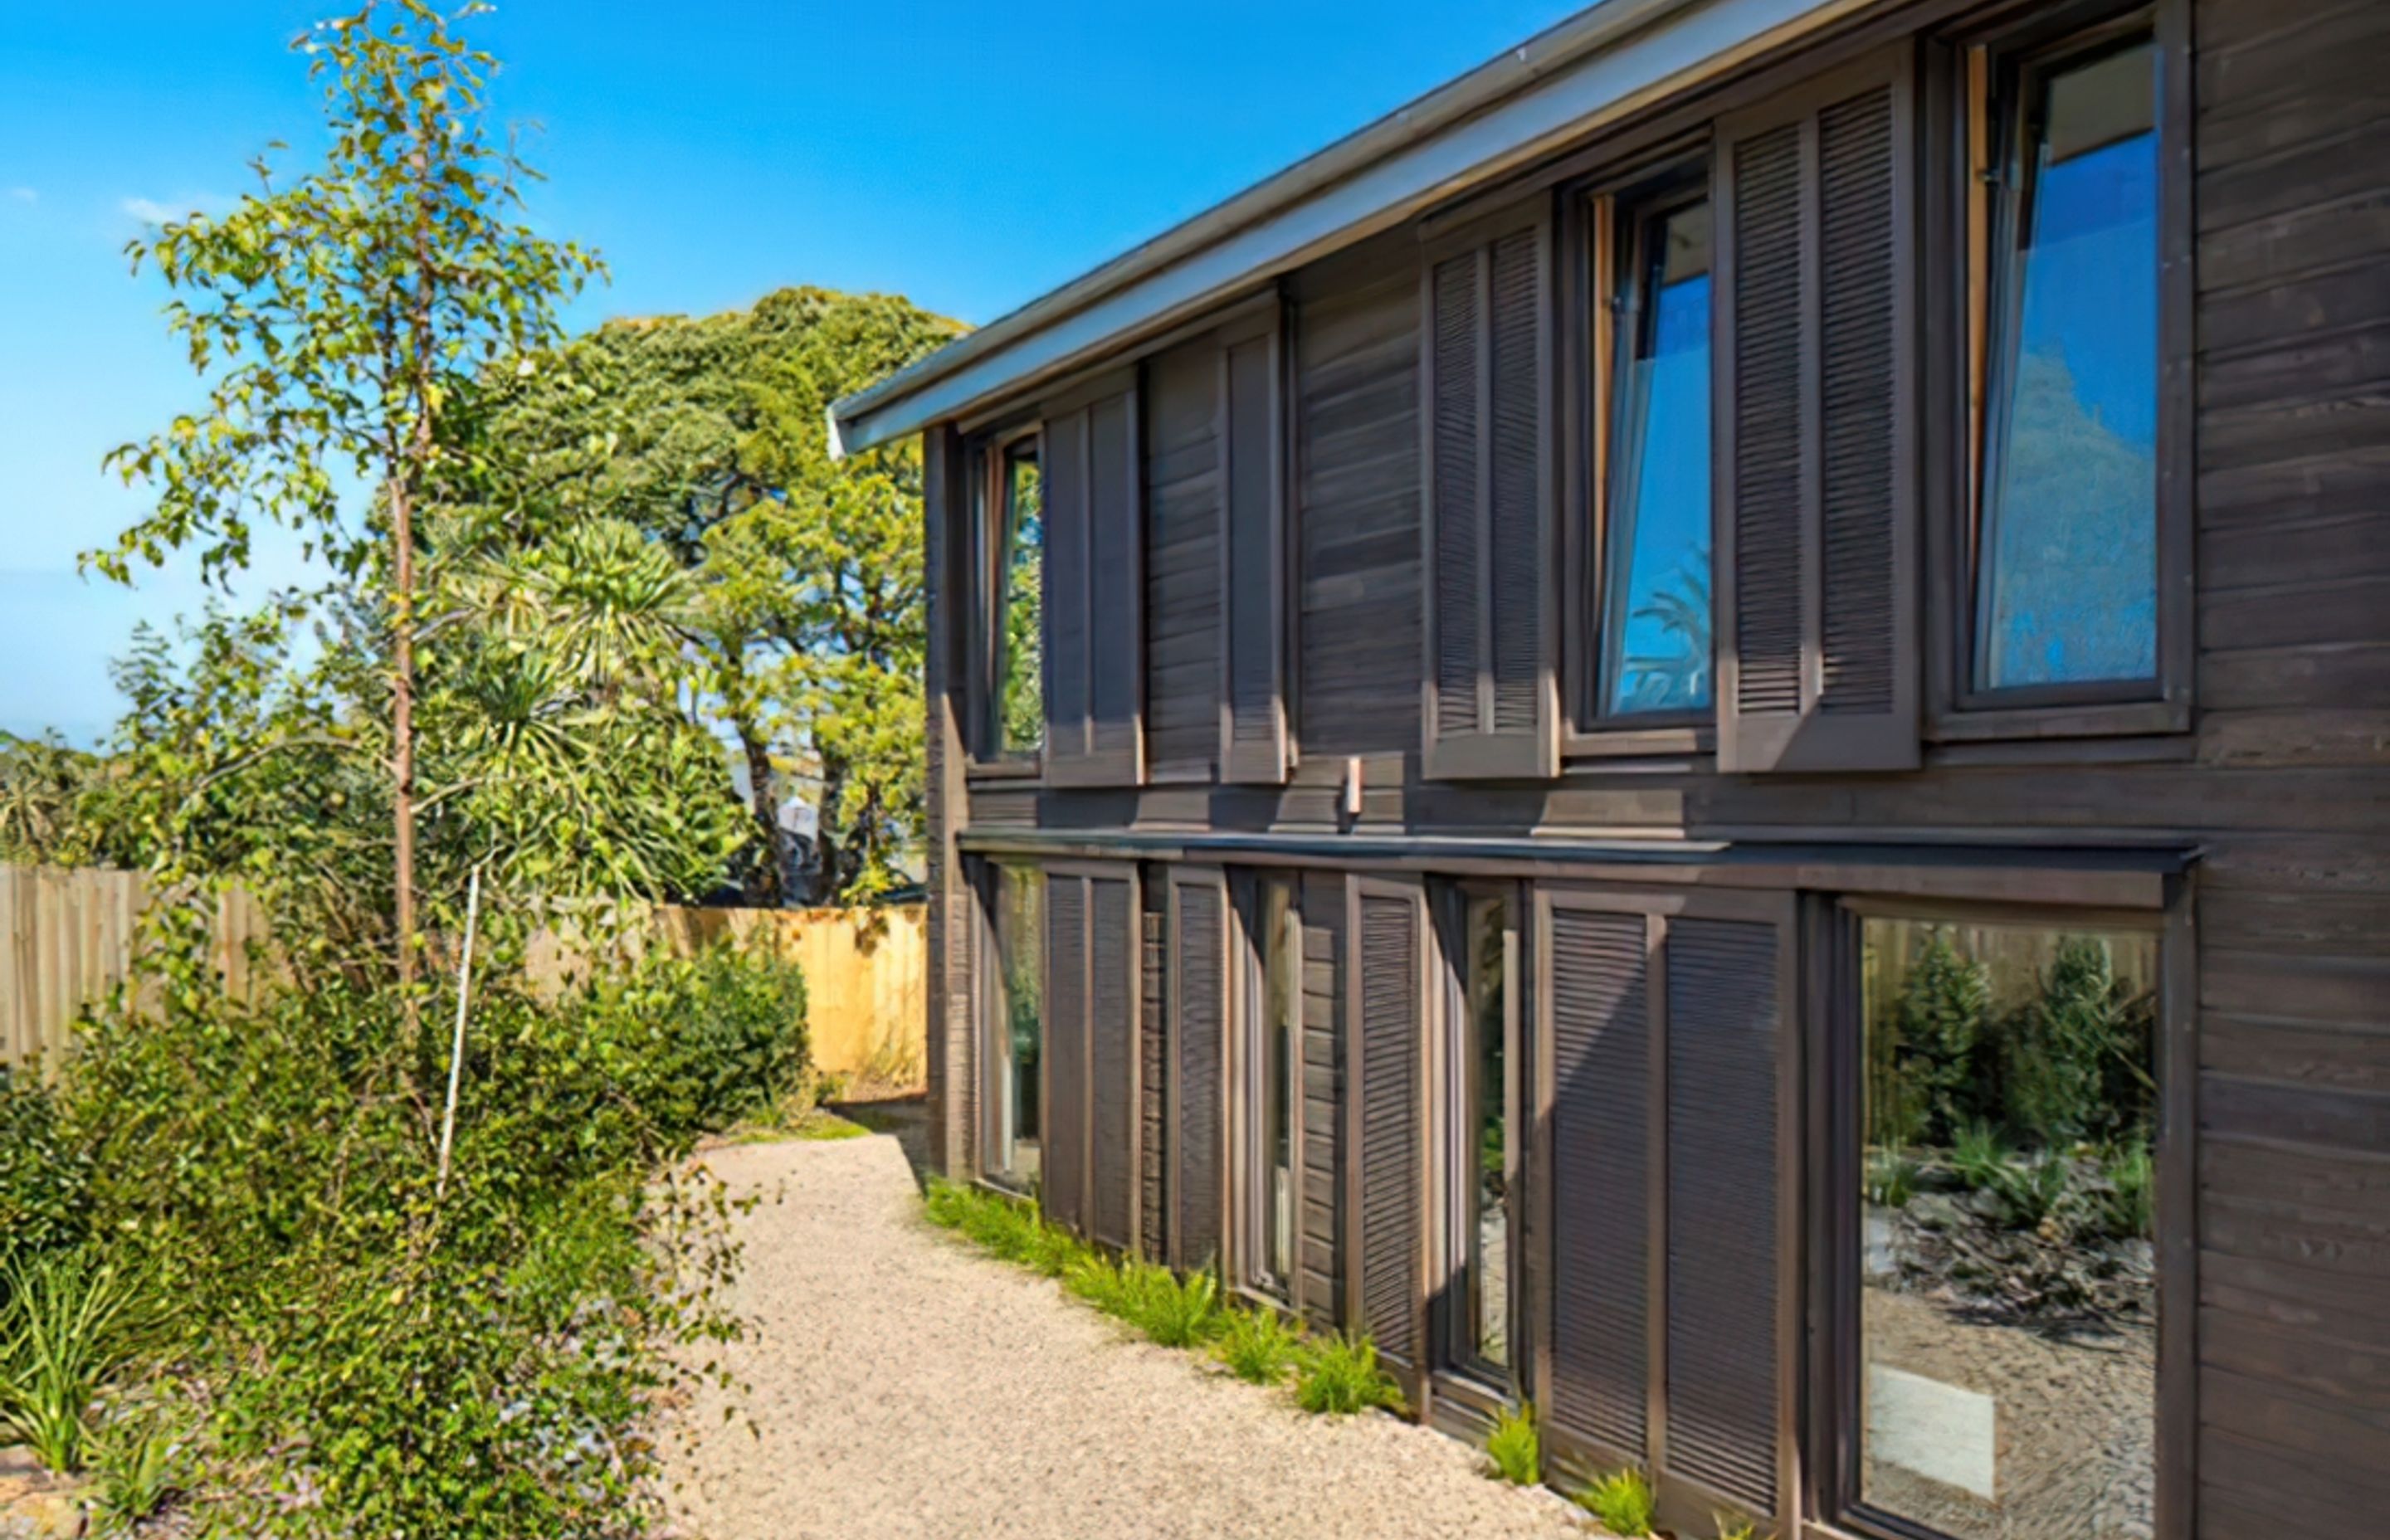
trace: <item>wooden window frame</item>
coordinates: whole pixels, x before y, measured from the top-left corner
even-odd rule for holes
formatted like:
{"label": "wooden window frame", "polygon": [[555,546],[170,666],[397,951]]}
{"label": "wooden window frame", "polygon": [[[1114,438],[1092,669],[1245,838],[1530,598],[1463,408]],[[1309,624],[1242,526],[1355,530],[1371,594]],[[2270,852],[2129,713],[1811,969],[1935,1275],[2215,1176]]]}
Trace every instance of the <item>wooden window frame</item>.
{"label": "wooden window frame", "polygon": [[[1302,1043],[1303,937],[1302,877],[1296,870],[1248,870],[1234,874],[1230,884],[1235,941],[1230,1035],[1225,1084],[1230,1154],[1227,1222],[1224,1226],[1224,1277],[1232,1288],[1254,1303],[1292,1315],[1301,1266],[1304,1146]],[[1268,1275],[1269,1174],[1267,1106],[1268,968],[1270,957],[1269,894],[1274,888],[1285,891],[1293,936],[1296,1041],[1290,1067],[1290,1161],[1295,1207],[1291,1253],[1287,1276],[1274,1279]]]}
{"label": "wooden window frame", "polygon": [[2160,906],[2142,908],[1847,894],[1808,896],[1801,918],[1806,1133],[1803,1141],[1808,1358],[1804,1396],[1807,1540],[1949,1540],[1944,1533],[1859,1500],[1864,1423],[1858,1374],[1863,1348],[1858,1311],[1859,1189],[1863,1157],[1860,1098],[1866,1049],[1859,962],[1864,919],[1885,918],[2140,932],[2157,943],[2158,1001],[2153,1049],[2158,1085],[2154,1269],[2158,1301],[2153,1419],[2154,1534],[2170,1537],[2193,1534],[2197,1491],[2198,1114],[2197,968],[2192,880],[2187,874],[2168,879]]}
{"label": "wooden window frame", "polygon": [[1565,343],[1561,367],[1563,457],[1561,726],[1563,759],[1709,753],[1715,744],[1715,655],[1712,707],[1698,711],[1615,713],[1603,710],[1601,638],[1607,590],[1613,445],[1625,400],[1617,386],[1625,338],[1617,325],[1618,303],[1637,278],[1631,270],[1640,230],[1651,217],[1710,199],[1709,143],[1706,129],[1689,139],[1680,138],[1566,190],[1561,205],[1560,312]]}
{"label": "wooden window frame", "polygon": [[[2019,21],[2012,8],[1929,36],[1921,73],[1927,236],[1925,294],[1930,426],[1925,437],[1930,624],[1925,737],[1937,743],[2186,733],[2192,725],[2195,662],[2194,569],[2194,308],[2190,27],[2188,0],[2080,0]],[[2012,72],[2030,72],[2138,34],[2152,37],[2157,73],[2158,195],[2156,526],[2157,667],[2152,679],[1977,688],[1972,676],[1976,607],[1976,540],[1996,391],[1992,320],[1998,241],[2013,237],[1984,188],[1993,155],[2012,165],[2024,123],[2007,103],[1994,121],[1993,83]]]}
{"label": "wooden window frame", "polygon": [[1037,778],[1044,773],[1043,693],[1048,683],[1041,680],[1041,739],[1036,751],[1006,751],[1002,741],[1000,674],[1009,594],[1006,585],[1007,526],[1009,517],[1007,472],[1017,448],[1025,442],[1036,442],[1043,473],[1042,428],[1037,422],[1025,422],[987,433],[970,448],[971,591],[969,601],[970,626],[969,720],[966,740],[966,775],[973,778]]}
{"label": "wooden window frame", "polygon": [[[1536,1340],[1527,1233],[1535,1199],[1528,1183],[1536,1105],[1529,986],[1532,976],[1531,892],[1524,881],[1471,879],[1435,881],[1430,891],[1437,983],[1425,1070],[1433,1114],[1428,1124],[1432,1161],[1426,1197],[1432,1263],[1428,1288],[1438,1307],[1433,1312],[1431,1363],[1435,1392],[1488,1418],[1496,1406],[1520,1406],[1530,1394]],[[1489,897],[1508,905],[1504,969],[1504,1097],[1510,1135],[1506,1264],[1509,1365],[1496,1365],[1475,1354],[1474,1278],[1468,1275],[1472,1238],[1458,1226],[1469,1209],[1478,1151],[1473,1131],[1478,1087],[1468,1000],[1468,907]]]}
{"label": "wooden window frame", "polygon": [[[997,918],[1006,874],[1038,883],[1041,891],[1040,929],[1044,927],[1042,897],[1046,868],[1019,857],[974,857],[969,890],[976,899],[973,945],[976,975],[985,986],[975,992],[973,1059],[979,1090],[980,1125],[972,1141],[977,1183],[1012,1198],[1035,1199],[1039,1181],[1024,1181],[1008,1165],[999,1165],[996,1117],[1003,1091],[999,1070],[1009,1070],[1010,1054],[993,1051],[1009,1026],[1004,982],[1004,956]],[[1045,1134],[1043,1121],[1048,1102],[1049,1056],[1046,1053],[1045,1006],[1045,937],[1039,937],[1040,1052],[1038,1068],[1040,1182],[1044,1173]]]}

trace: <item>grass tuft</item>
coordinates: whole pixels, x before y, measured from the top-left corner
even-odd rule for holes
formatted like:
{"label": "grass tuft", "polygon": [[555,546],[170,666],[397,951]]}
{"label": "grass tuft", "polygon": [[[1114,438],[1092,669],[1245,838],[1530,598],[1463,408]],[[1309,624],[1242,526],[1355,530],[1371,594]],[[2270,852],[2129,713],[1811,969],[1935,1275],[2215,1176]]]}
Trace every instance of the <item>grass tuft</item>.
{"label": "grass tuft", "polygon": [[1642,1473],[1630,1466],[1600,1478],[1574,1497],[1576,1504],[1589,1512],[1611,1533],[1625,1538],[1651,1535],[1655,1508],[1654,1492]]}
{"label": "grass tuft", "polygon": [[1228,1312],[1213,1348],[1213,1356],[1239,1379],[1259,1385],[1275,1385],[1284,1381],[1293,1367],[1302,1344],[1300,1334],[1275,1311],[1265,1308],[1245,1308]]}
{"label": "grass tuft", "polygon": [[1296,1399],[1304,1411],[1326,1415],[1350,1415],[1372,1408],[1399,1409],[1403,1404],[1399,1389],[1381,1367],[1374,1342],[1365,1336],[1347,1334],[1324,1338],[1305,1345],[1297,1361]]}
{"label": "grass tuft", "polygon": [[1208,1271],[1199,1271],[1181,1278],[1165,1266],[1150,1263],[1130,1263],[1123,1270],[1128,1320],[1160,1346],[1188,1348],[1201,1347],[1217,1336],[1223,1325],[1217,1277]]}
{"label": "grass tuft", "polygon": [[0,1440],[24,1443],[49,1470],[65,1476],[82,1470],[89,1448],[92,1406],[102,1389],[156,1342],[161,1308],[141,1281],[79,1251],[67,1251],[33,1262],[11,1261],[0,1281]]}
{"label": "grass tuft", "polygon": [[1505,1407],[1497,1411],[1495,1425],[1486,1442],[1485,1452],[1492,1475],[1513,1485],[1536,1485],[1542,1479],[1539,1431],[1532,1407],[1521,1410]]}

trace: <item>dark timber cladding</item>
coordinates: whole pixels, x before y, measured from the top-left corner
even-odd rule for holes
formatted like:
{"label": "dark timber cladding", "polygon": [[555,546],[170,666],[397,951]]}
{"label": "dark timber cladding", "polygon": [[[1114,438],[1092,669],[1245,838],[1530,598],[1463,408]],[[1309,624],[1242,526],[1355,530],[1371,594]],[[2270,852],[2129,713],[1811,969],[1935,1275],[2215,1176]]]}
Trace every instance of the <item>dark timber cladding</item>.
{"label": "dark timber cladding", "polygon": [[[1200,251],[1150,324],[1088,340],[1105,297],[1053,321],[1054,352],[947,410],[927,432],[933,1158],[967,1173],[983,1138],[996,957],[974,873],[997,856],[1045,872],[1042,1197],[1049,1214],[1110,1245],[1250,1280],[1237,1248],[1291,1208],[1291,1308],[1312,1326],[1368,1331],[1422,1417],[1444,1404],[1534,1403],[1561,1472],[1643,1467],[1677,1532],[1709,1534],[1715,1510],[1803,1540],[1934,1540],[1939,1532],[1863,1502],[1860,1141],[1862,918],[2155,936],[2155,1360],[2147,1526],[2158,1540],[2376,1533],[2390,1502],[2390,6],[2371,0],[1881,0],[1612,1],[1637,20],[1582,60],[1523,54],[1517,96],[1613,80],[1536,121],[1578,125],[1505,148],[1506,96],[1413,136],[1457,157],[1412,199],[1307,226],[1302,254],[1222,277],[1191,314]],[[1970,663],[1985,532],[1983,428],[2005,269],[1982,212],[2008,196],[1995,124],[2035,60],[2127,41],[2156,61],[2152,676],[1985,689]],[[1615,410],[1637,367],[1620,275],[1635,218],[1706,202],[1707,477],[1676,534],[1705,550],[1711,584],[1693,612],[1709,704],[1643,726],[1603,701],[1605,616],[1637,537],[1617,494],[1636,421]],[[1522,1139],[1513,1383],[1452,1361],[1452,1197],[1476,1172],[1454,1117],[1456,956],[1429,915],[1498,880],[1519,894]],[[972,730],[986,718],[985,446],[1034,428],[1043,489],[1043,755],[1003,761]],[[1230,899],[1261,875],[1293,881],[1303,945],[1292,1192],[1253,1158],[1256,944]],[[1394,179],[1366,166],[1304,193],[1306,211]],[[1665,45],[1664,90],[1619,91],[1646,46]],[[1762,11],[1784,24],[1731,43],[1717,29]],[[1215,250],[1259,250],[1267,221],[1220,237]]]}

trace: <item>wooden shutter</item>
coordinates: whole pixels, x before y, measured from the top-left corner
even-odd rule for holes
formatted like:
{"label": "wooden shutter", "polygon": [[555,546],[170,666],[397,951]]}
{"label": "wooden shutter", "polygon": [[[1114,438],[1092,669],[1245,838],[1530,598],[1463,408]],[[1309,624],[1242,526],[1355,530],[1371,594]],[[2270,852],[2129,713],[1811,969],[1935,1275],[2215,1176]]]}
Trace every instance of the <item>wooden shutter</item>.
{"label": "wooden shutter", "polygon": [[1420,1405],[1426,1350],[1422,1209],[1425,1107],[1423,1080],[1424,904],[1416,884],[1356,878],[1353,881],[1355,981],[1348,993],[1354,1003],[1350,1057],[1354,1069],[1352,1148],[1358,1162],[1353,1176],[1356,1298],[1347,1315],[1374,1339],[1382,1360],[1415,1406]]}
{"label": "wooden shutter", "polygon": [[1170,1228],[1170,1260],[1182,1269],[1207,1266],[1217,1261],[1221,1246],[1224,1177],[1227,1155],[1224,1090],[1227,1021],[1227,892],[1220,873],[1198,870],[1174,874],[1170,982],[1174,995],[1171,1054],[1176,1090],[1171,1138],[1176,1195]]}
{"label": "wooden shutter", "polygon": [[1085,1209],[1086,1054],[1088,988],[1086,934],[1086,894],[1084,878],[1074,874],[1048,873],[1047,879],[1047,1018],[1044,1047],[1046,1100],[1041,1110],[1044,1139],[1040,1187],[1045,1212],[1060,1224],[1077,1230],[1082,1225]]}
{"label": "wooden shutter", "polygon": [[1337,1326],[1345,1319],[1343,1297],[1346,1145],[1344,1137],[1345,1071],[1343,997],[1347,976],[1344,962],[1349,920],[1344,879],[1326,874],[1310,874],[1303,881],[1304,1003],[1302,1267],[1296,1285],[1295,1309],[1317,1326]]}
{"label": "wooden shutter", "polygon": [[1788,1268],[1797,1233],[1783,1175],[1795,1162],[1785,1004],[1792,993],[1788,936],[1784,926],[1771,921],[1680,917],[1668,920],[1664,938],[1665,1101],[1665,1352],[1663,1474],[1768,1518],[1791,1508],[1792,1359],[1797,1322]]}
{"label": "wooden shutter", "polygon": [[1092,878],[1089,882],[1089,1026],[1091,1213],[1088,1229],[1097,1240],[1124,1251],[1134,1249],[1136,1237],[1137,1082],[1136,1051],[1137,1020],[1138,961],[1136,945],[1135,883],[1125,876]]}
{"label": "wooden shutter", "polygon": [[1423,277],[1422,375],[1426,665],[1423,697],[1426,774],[1435,777],[1547,777],[1558,773],[1557,700],[1553,664],[1554,562],[1553,266],[1548,199],[1439,238],[1427,249]]}
{"label": "wooden shutter", "polygon": [[1208,782],[1214,779],[1221,749],[1225,533],[1220,356],[1216,343],[1207,336],[1162,353],[1147,362],[1141,393],[1145,412],[1147,557],[1146,680],[1148,775],[1156,781]]}
{"label": "wooden shutter", "polygon": [[1047,646],[1047,781],[1059,786],[1136,785],[1143,776],[1142,695],[1144,666],[1140,422],[1134,374],[1095,387],[1045,411],[1040,457],[1045,491],[1046,545],[1043,602]]}
{"label": "wooden shutter", "polygon": [[1139,1020],[1140,1189],[1139,1201],[1139,1253],[1150,1260],[1166,1258],[1165,1207],[1170,1191],[1167,1159],[1167,1099],[1174,1080],[1167,1071],[1167,884],[1159,880],[1140,881],[1142,982]]}
{"label": "wooden shutter", "polygon": [[1914,110],[1906,53],[1887,55],[1720,125],[1716,153],[1716,590],[1719,769],[1731,773],[1913,768],[1920,764],[1917,563],[1919,507]]}
{"label": "wooden shutter", "polygon": [[1286,572],[1280,423],[1281,330],[1275,304],[1263,315],[1225,334],[1221,360],[1226,523],[1226,699],[1223,711],[1222,778],[1230,782],[1277,784],[1285,779],[1288,755],[1283,695]]}
{"label": "wooden shutter", "polygon": [[1551,1315],[1547,1415],[1555,1439],[1580,1445],[1600,1463],[1648,1462],[1651,1385],[1651,1159],[1654,1023],[1649,969],[1658,927],[1642,912],[1618,912],[1574,892],[1544,894],[1541,948],[1548,986],[1540,992],[1550,1060],[1549,1146]]}

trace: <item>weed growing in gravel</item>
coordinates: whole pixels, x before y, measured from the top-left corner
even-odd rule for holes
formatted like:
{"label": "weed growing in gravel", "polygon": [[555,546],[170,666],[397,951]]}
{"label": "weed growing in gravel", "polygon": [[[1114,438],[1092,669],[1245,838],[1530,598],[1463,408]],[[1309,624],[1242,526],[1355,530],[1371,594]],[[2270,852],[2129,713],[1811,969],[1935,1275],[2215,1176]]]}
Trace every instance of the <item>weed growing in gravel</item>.
{"label": "weed growing in gravel", "polygon": [[1492,1475],[1510,1484],[1534,1485],[1541,1481],[1540,1435],[1532,1407],[1521,1411],[1506,1407],[1497,1412],[1494,1427],[1486,1442],[1485,1450]]}
{"label": "weed growing in gravel", "polygon": [[1227,1311],[1212,1354],[1238,1378],[1261,1386],[1281,1384],[1292,1367],[1302,1345],[1299,1333],[1276,1312],[1263,1307]]}
{"label": "weed growing in gravel", "polygon": [[1398,1409],[1402,1404],[1399,1389],[1381,1367],[1374,1342],[1367,1337],[1351,1333],[1323,1338],[1305,1345],[1297,1361],[1296,1399],[1304,1410],[1326,1415],[1347,1415],[1372,1408]]}
{"label": "weed growing in gravel", "polygon": [[1651,1535],[1655,1508],[1654,1494],[1642,1473],[1630,1466],[1603,1476],[1574,1495],[1574,1501],[1597,1518],[1612,1534],[1625,1537]]}

